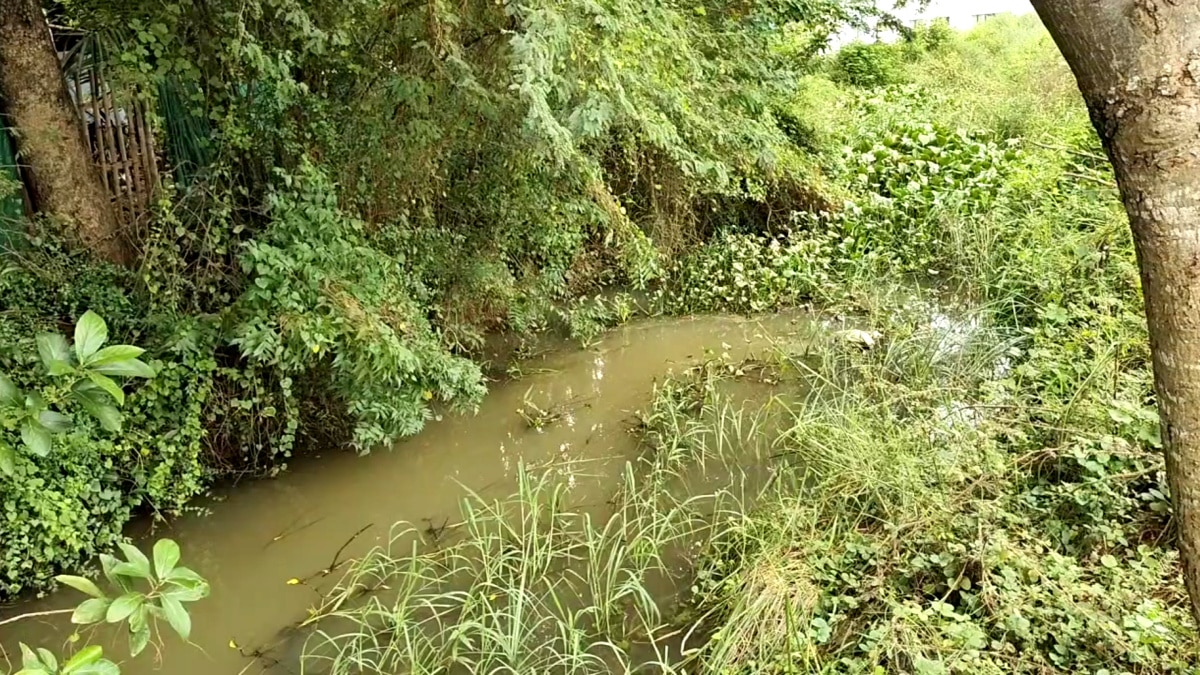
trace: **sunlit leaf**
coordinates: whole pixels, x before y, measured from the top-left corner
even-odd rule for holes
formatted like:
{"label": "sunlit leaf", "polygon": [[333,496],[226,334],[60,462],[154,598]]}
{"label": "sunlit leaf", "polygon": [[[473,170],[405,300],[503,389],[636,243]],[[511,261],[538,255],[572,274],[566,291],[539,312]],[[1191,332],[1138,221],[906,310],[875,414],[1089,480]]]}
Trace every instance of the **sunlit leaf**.
{"label": "sunlit leaf", "polygon": [[167,575],[166,579],[170,581],[181,582],[206,582],[203,577],[189,568],[180,566],[182,567],[176,567]]}
{"label": "sunlit leaf", "polygon": [[79,362],[84,363],[99,350],[108,337],[107,327],[103,319],[94,312],[89,310],[79,319],[75,327],[75,352]]}
{"label": "sunlit leaf", "polygon": [[7,375],[0,373],[0,406],[5,406],[16,405],[20,399],[20,393],[18,389],[12,381]]}
{"label": "sunlit leaf", "polygon": [[101,658],[103,654],[103,650],[100,646],[92,645],[84,648],[71,657],[63,666],[61,673],[64,675],[70,675],[78,672],[83,667],[97,663]]}
{"label": "sunlit leaf", "polygon": [[149,614],[151,609],[157,609],[153,603],[144,603],[128,617],[129,630],[132,632],[139,632],[148,625]]}
{"label": "sunlit leaf", "polygon": [[61,675],[120,675],[119,667],[114,663],[106,659],[102,659],[93,663],[85,665],[73,670],[68,671],[64,669]]}
{"label": "sunlit leaf", "polygon": [[138,358],[144,353],[145,349],[130,345],[113,345],[99,350],[87,360],[86,365],[94,367]]}
{"label": "sunlit leaf", "polygon": [[157,541],[153,548],[154,564],[154,568],[160,578],[169,578],[170,573],[174,569],[180,558],[180,550],[178,544],[172,540],[164,538]]}
{"label": "sunlit leaf", "polygon": [[94,371],[88,373],[88,377],[92,383],[104,390],[116,401],[118,405],[122,405],[125,399],[123,390],[115,381],[105,375]]}
{"label": "sunlit leaf", "polygon": [[57,660],[53,653],[44,648],[38,648],[37,652],[40,658],[40,660],[46,667],[49,672],[54,672],[58,670],[58,665]]}
{"label": "sunlit leaf", "polygon": [[91,580],[83,577],[68,575],[59,575],[55,577],[58,582],[80,591],[95,598],[104,598],[104,593]]}
{"label": "sunlit leaf", "polygon": [[105,620],[109,623],[118,623],[125,620],[143,605],[145,598],[143,594],[134,592],[125,594],[113,601],[106,611]]}
{"label": "sunlit leaf", "polygon": [[37,654],[34,650],[24,643],[20,643],[20,647],[22,654],[22,666],[27,669],[42,670],[42,664]]}
{"label": "sunlit leaf", "polygon": [[128,578],[118,573],[117,569],[119,565],[128,563],[123,563],[118,559],[112,555],[101,553],[99,557],[101,562],[102,570],[106,578],[112,583],[117,585],[124,591],[130,590],[130,586]]}
{"label": "sunlit leaf", "polygon": [[147,646],[150,636],[150,629],[148,625],[143,624],[139,630],[134,631],[129,634],[129,646],[131,656],[137,656]]}
{"label": "sunlit leaf", "polygon": [[13,448],[0,439],[0,472],[7,476],[13,475],[15,471],[16,461],[16,454]]}
{"label": "sunlit leaf", "polygon": [[91,598],[81,603],[74,611],[71,618],[72,624],[86,625],[100,622],[106,619],[107,613],[111,603],[107,598]]}
{"label": "sunlit leaf", "polygon": [[179,601],[169,596],[163,596],[161,600],[166,619],[173,629],[185,640],[189,638],[191,627],[191,619],[189,614]]}
{"label": "sunlit leaf", "polygon": [[153,368],[139,359],[134,358],[105,364],[94,367],[94,371],[108,375],[117,376],[148,378],[153,378],[156,374]]}
{"label": "sunlit leaf", "polygon": [[137,569],[142,576],[148,579],[152,577],[152,573],[149,559],[136,546],[123,542],[117,544],[126,557],[127,561]]}

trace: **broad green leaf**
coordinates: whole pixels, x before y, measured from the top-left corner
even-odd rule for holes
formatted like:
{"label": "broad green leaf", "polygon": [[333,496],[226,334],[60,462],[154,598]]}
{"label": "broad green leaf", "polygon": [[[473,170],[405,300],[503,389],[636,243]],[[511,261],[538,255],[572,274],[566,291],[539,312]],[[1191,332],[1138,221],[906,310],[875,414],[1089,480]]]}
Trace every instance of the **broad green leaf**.
{"label": "broad green leaf", "polygon": [[21,434],[22,440],[30,452],[39,457],[46,457],[50,452],[52,448],[52,440],[50,432],[34,419],[27,419],[21,429]]}
{"label": "broad green leaf", "polygon": [[100,365],[93,368],[94,371],[108,375],[117,376],[148,378],[153,378],[156,374],[153,368],[139,359],[134,358]]}
{"label": "broad green leaf", "polygon": [[118,545],[124,553],[129,563],[136,567],[141,574],[148,579],[153,578],[149,560],[136,546],[121,541]]}
{"label": "broad green leaf", "polygon": [[131,656],[137,656],[148,644],[150,636],[150,630],[148,625],[143,624],[140,629],[129,634],[129,644]]}
{"label": "broad green leaf", "polygon": [[77,576],[67,575],[59,575],[55,577],[58,582],[71,587],[95,598],[101,598],[105,597],[103,592],[89,579]]}
{"label": "broad green leaf", "polygon": [[143,594],[134,592],[125,594],[113,601],[106,611],[105,620],[109,623],[118,623],[126,619],[136,611],[143,605],[145,598]]}
{"label": "broad green leaf", "polygon": [[46,667],[49,672],[56,672],[58,669],[58,665],[56,657],[48,650],[44,648],[38,648],[37,651],[41,661]]}
{"label": "broad green leaf", "polygon": [[162,595],[171,597],[180,602],[193,602],[202,599],[208,595],[209,589],[208,583],[203,581],[195,582],[179,582],[173,581],[162,591]]}
{"label": "broad green leaf", "polygon": [[62,433],[70,430],[72,426],[72,418],[66,415],[55,411],[45,410],[38,415],[38,420],[43,427],[52,433]]}
{"label": "broad green leaf", "polygon": [[46,408],[47,404],[44,397],[37,391],[28,393],[25,398],[24,408],[27,415],[35,415]]}
{"label": "broad green leaf", "polygon": [[15,472],[16,458],[16,454],[12,447],[0,439],[0,472],[7,476],[11,476]]}
{"label": "broad green leaf", "polygon": [[113,380],[105,375],[94,371],[87,373],[89,380],[109,394],[116,401],[118,405],[123,405],[125,397],[122,388]]}
{"label": "broad green leaf", "polygon": [[37,349],[43,364],[51,375],[62,375],[72,371],[70,360],[70,348],[66,340],[61,334],[44,333],[36,336]]}
{"label": "broad green leaf", "polygon": [[164,595],[161,599],[162,608],[165,614],[166,619],[171,626],[185,641],[189,639],[191,627],[191,619],[189,614],[180,602],[172,597]]}
{"label": "broad green leaf", "polygon": [[61,675],[76,675],[83,668],[100,662],[104,652],[100,646],[91,645],[84,648],[71,657],[67,662],[63,664]]}
{"label": "broad green leaf", "polygon": [[102,659],[93,663],[82,666],[74,670],[68,671],[64,669],[61,675],[120,675],[119,667],[114,663],[106,659]]}
{"label": "broad green leaf", "polygon": [[19,644],[22,654],[22,664],[25,669],[44,670],[41,662],[36,652],[23,642]]}
{"label": "broad green leaf", "polygon": [[79,380],[72,386],[72,393],[75,398],[81,402],[90,401],[98,404],[107,403],[108,399],[103,389],[94,382],[90,380]]}
{"label": "broad green leaf", "polygon": [[206,582],[203,577],[190,568],[189,567],[176,567],[167,575],[166,580],[178,582]]}
{"label": "broad green leaf", "polygon": [[163,595],[168,595],[181,602],[192,602],[208,596],[209,586],[206,580],[189,568],[183,567],[176,567],[167,577],[168,586],[163,590]]}
{"label": "broad green leaf", "polygon": [[102,553],[99,557],[101,562],[103,572],[108,581],[118,586],[125,592],[130,591],[130,584],[128,578],[118,573],[117,566],[124,564],[120,560],[109,554]]}
{"label": "broad green leaf", "polygon": [[71,618],[72,624],[86,625],[100,622],[106,619],[107,612],[111,603],[107,598],[91,598],[81,603],[74,611]]}
{"label": "broad green leaf", "polygon": [[122,423],[122,416],[118,410],[110,404],[109,395],[94,382],[90,380],[81,380],[72,388],[72,396],[85,410],[90,415],[98,420],[103,428],[112,432],[120,432]]}
{"label": "broad green leaf", "polygon": [[176,542],[170,539],[165,538],[157,541],[153,547],[154,567],[160,579],[166,579],[180,559],[180,549]]}
{"label": "broad green leaf", "polygon": [[132,632],[139,632],[148,625],[149,614],[151,609],[158,609],[151,603],[143,603],[137,610],[128,617],[129,630]]}
{"label": "broad green leaf", "polygon": [[0,406],[5,406],[16,405],[20,400],[20,394],[18,389],[8,376],[0,372]]}
{"label": "broad green leaf", "polygon": [[128,345],[113,345],[102,349],[98,351],[87,360],[86,364],[93,367],[137,358],[143,354],[145,350],[136,346]]}
{"label": "broad green leaf", "polygon": [[80,364],[87,362],[89,358],[99,350],[108,337],[107,327],[103,319],[94,312],[89,310],[79,319],[75,327],[75,352]]}
{"label": "broad green leaf", "polygon": [[122,561],[114,565],[113,572],[120,577],[135,579],[149,579],[144,570],[136,564],[128,562]]}
{"label": "broad green leaf", "polygon": [[71,657],[67,662],[63,664],[63,671],[64,675],[68,674],[81,667],[87,665],[94,663],[100,660],[103,654],[101,646],[91,645],[84,648]]}
{"label": "broad green leaf", "polygon": [[120,432],[122,427],[123,417],[120,411],[113,406],[104,404],[97,405],[89,402],[83,404],[84,409],[93,417],[97,419],[105,430],[112,432]]}

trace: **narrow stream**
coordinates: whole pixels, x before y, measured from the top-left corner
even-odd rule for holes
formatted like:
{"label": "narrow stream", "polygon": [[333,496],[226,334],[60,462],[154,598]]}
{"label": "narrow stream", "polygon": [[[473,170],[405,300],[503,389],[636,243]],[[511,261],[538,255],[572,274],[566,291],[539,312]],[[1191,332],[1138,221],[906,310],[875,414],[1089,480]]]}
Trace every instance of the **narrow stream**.
{"label": "narrow stream", "polygon": [[[159,655],[153,647],[137,659],[121,664],[125,675],[156,672],[190,675],[291,672],[287,663],[273,667],[251,655],[302,619],[338,577],[320,574],[334,563],[361,554],[387,537],[391,524],[402,520],[435,530],[457,520],[460,501],[469,490],[488,498],[510,494],[518,463],[551,468],[582,498],[607,494],[615,484],[617,472],[637,449],[637,438],[629,431],[633,413],[648,404],[655,382],[704,360],[706,352],[741,357],[769,348],[775,340],[809,338],[815,327],[802,315],[779,315],[760,319],[717,317],[645,321],[618,329],[587,351],[565,342],[545,356],[522,364],[523,378],[495,383],[477,415],[451,416],[432,423],[419,436],[363,458],[343,452],[299,462],[284,476],[229,488],[205,504],[207,515],[182,517],[145,540],[168,536],[181,544],[184,563],[202,573],[212,584],[212,596],[191,606],[193,617],[192,647],[168,633]],[[18,640],[61,651],[72,629],[64,616],[6,625],[0,643],[10,659],[19,661]],[[5,615],[68,607],[81,599],[72,591],[9,609]],[[106,632],[93,637],[115,661],[128,654],[125,637]],[[538,431],[520,413],[548,422]]]}

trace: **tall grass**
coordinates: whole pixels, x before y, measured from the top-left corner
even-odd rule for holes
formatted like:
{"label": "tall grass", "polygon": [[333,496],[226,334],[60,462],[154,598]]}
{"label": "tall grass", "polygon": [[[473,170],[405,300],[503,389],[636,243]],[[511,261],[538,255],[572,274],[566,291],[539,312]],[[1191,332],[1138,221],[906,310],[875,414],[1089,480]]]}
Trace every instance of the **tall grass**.
{"label": "tall grass", "polygon": [[397,525],[388,544],[359,559],[307,624],[316,627],[306,646],[304,672],[357,673],[594,673],[629,672],[650,667],[669,673],[680,657],[676,611],[677,586],[690,582],[688,559],[715,532],[725,513],[737,513],[747,487],[733,472],[760,422],[717,392],[715,376],[698,374],[691,380],[665,383],[641,421],[648,438],[654,439],[639,462],[629,462],[613,480],[614,494],[602,504],[584,504],[550,472],[520,467],[517,491],[508,498],[491,502],[473,494],[463,502],[462,520],[442,542],[429,541],[411,525]]}

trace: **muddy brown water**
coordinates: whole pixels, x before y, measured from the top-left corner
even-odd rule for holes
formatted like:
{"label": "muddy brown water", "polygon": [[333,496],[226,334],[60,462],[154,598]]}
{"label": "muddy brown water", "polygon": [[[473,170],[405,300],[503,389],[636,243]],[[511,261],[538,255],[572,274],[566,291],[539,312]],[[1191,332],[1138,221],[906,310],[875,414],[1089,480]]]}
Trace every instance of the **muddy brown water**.
{"label": "muddy brown water", "polygon": [[[549,468],[584,500],[613,489],[624,462],[636,454],[638,440],[630,431],[634,413],[649,403],[655,382],[723,352],[734,358],[748,357],[783,341],[810,340],[819,329],[801,315],[778,315],[761,319],[717,317],[644,321],[615,330],[588,350],[566,342],[541,357],[521,363],[522,377],[495,383],[476,415],[450,415],[432,422],[420,435],[365,457],[340,452],[299,462],[278,478],[247,483],[226,489],[203,505],[205,514],[179,518],[141,541],[144,550],[157,537],[172,537],[183,547],[183,562],[211,581],[211,597],[192,605],[193,646],[164,631],[164,645],[130,661],[125,640],[110,630],[89,637],[119,662],[125,675],[165,671],[177,675],[228,675],[289,672],[294,668],[245,655],[279,641],[280,636],[302,619],[339,577],[320,573],[333,563],[360,554],[385,541],[392,523],[403,521],[435,529],[457,520],[461,501],[469,491],[489,498],[511,494],[518,463]],[[19,640],[62,653],[72,629],[64,615],[29,619],[0,627],[0,644],[17,666]],[[0,612],[0,618],[73,606],[82,597],[67,591]],[[529,403],[551,414],[543,430],[533,429],[519,411],[524,409],[538,418]],[[312,579],[304,584],[288,584],[291,579]]]}

